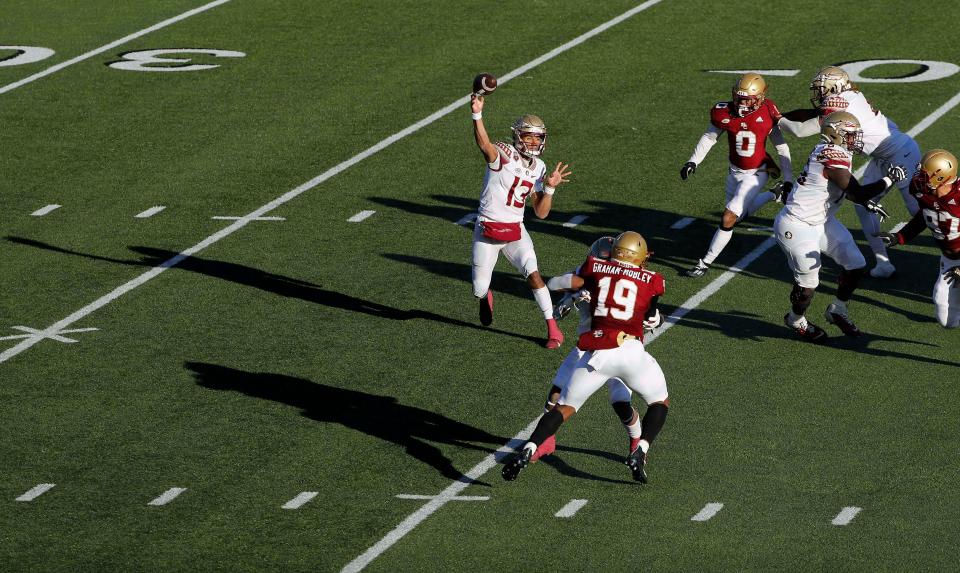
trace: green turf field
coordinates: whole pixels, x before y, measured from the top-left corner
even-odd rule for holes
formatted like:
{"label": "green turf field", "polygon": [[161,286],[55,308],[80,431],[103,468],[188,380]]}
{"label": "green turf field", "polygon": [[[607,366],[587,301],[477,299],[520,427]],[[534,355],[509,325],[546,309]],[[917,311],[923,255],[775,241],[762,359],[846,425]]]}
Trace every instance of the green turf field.
{"label": "green turf field", "polygon": [[[782,111],[809,106],[808,82],[820,65],[887,59],[960,63],[960,51],[948,32],[960,9],[951,3],[834,2],[755,3],[662,0],[570,47],[569,42],[641,5],[633,1],[500,3],[248,1],[12,2],[4,4],[0,38],[0,294],[0,571],[503,571],[957,570],[957,551],[960,335],[935,323],[930,295],[940,255],[928,233],[892,253],[896,278],[864,280],[849,310],[867,338],[806,345],[782,325],[792,279],[780,249],[767,241],[777,205],[770,204],[740,228],[710,274],[697,280],[678,276],[702,255],[722,212],[727,143],[720,141],[689,182],[677,175],[736,76],[710,70],[798,70],[795,75],[765,76]],[[539,113],[551,131],[544,160],[573,163],[573,180],[559,189],[549,219],[528,221],[544,277],[574,269],[596,237],[635,228],[646,236],[668,285],[662,308],[684,315],[648,345],[666,373],[673,407],[650,456],[648,486],[635,485],[622,461],[627,441],[602,389],[560,433],[558,453],[505,484],[490,456],[536,419],[553,373],[573,344],[573,319],[562,323],[568,340],[559,351],[542,348],[543,320],[521,278],[501,259],[493,281],[497,317],[490,329],[479,326],[470,281],[471,226],[453,224],[476,210],[484,163],[474,143],[465,95],[480,70],[508,78],[487,101],[483,119],[499,140],[520,113]],[[960,150],[960,114],[938,109],[960,93],[960,73],[928,81],[888,81],[926,69],[915,63],[868,67],[864,93],[906,132],[930,117],[916,137],[921,147]],[[218,66],[167,72],[116,69],[144,51],[191,61],[144,66]],[[828,262],[810,315],[818,324],[836,285],[837,267]],[[797,172],[816,141],[789,139]],[[750,264],[714,291],[715,280],[744,256]],[[895,192],[885,200],[895,224],[908,216]],[[554,517],[570,500],[588,500],[571,518]],[[852,208],[841,215],[868,252]],[[709,521],[691,520],[708,504],[724,504]],[[48,57],[18,65],[35,48],[54,50]],[[860,508],[846,525],[832,524],[844,508]],[[696,220],[681,230],[670,228],[685,216]]]}

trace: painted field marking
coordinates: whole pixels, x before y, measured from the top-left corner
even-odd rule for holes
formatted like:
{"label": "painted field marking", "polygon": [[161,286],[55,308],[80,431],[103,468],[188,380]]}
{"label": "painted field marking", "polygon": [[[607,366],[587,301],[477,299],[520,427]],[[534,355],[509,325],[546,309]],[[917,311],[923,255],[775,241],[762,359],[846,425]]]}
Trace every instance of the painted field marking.
{"label": "painted field marking", "polygon": [[374,210],[363,210],[349,218],[347,222],[361,222],[376,213]]}
{"label": "painted field marking", "polygon": [[58,204],[50,204],[46,206],[35,211],[31,213],[32,216],[39,217],[46,215],[62,206]]}
{"label": "painted field marking", "polygon": [[779,70],[707,70],[708,73],[712,73],[735,74],[740,75],[748,73],[757,73],[766,76],[772,76],[791,77],[796,75],[802,70],[796,69],[783,69]]}
{"label": "painted field marking", "polygon": [[[398,494],[394,497],[401,499],[422,500],[433,500],[439,496],[408,494]],[[491,498],[488,496],[456,496],[449,499],[449,501],[487,501]]]}
{"label": "painted field marking", "polygon": [[183,20],[190,17],[226,3],[231,0],[216,0],[209,3],[158,23],[78,56],[57,64],[25,78],[2,87],[0,87],[0,94],[8,92],[77,63],[88,59],[113,49],[130,41]]}
{"label": "painted field marking", "polygon": [[29,502],[56,486],[55,484],[49,483],[42,483],[44,484],[39,484],[32,488],[28,491],[16,498],[16,501],[23,502]]}
{"label": "painted field marking", "polygon": [[583,507],[589,502],[585,499],[573,499],[560,509],[554,516],[560,518],[571,518]]}
{"label": "painted field marking", "polygon": [[588,217],[584,215],[576,215],[568,221],[563,224],[563,227],[569,228],[573,228],[585,221]]}
{"label": "painted field marking", "polygon": [[301,507],[318,495],[318,492],[310,492],[306,491],[301,493],[287,502],[281,508],[290,510],[297,509]]}
{"label": "painted field marking", "polygon": [[[251,222],[263,216],[351,167],[451,113],[470,102],[470,95],[465,95],[437,111],[366,149],[258,208],[224,228],[113,290],[50,326],[45,331],[58,331],[111,303],[118,298],[149,281],[188,258],[240,230]],[[644,10],[657,4],[663,0],[649,0],[500,77],[498,81],[499,86],[548,61]],[[41,341],[43,337],[31,337],[0,353],[0,363],[8,361]],[[201,8],[210,8],[230,0],[218,0]]]}
{"label": "painted field marking", "polygon": [[723,508],[724,504],[723,503],[712,503],[708,503],[695,515],[691,517],[691,521],[705,522],[709,520],[713,517]]}
{"label": "painted field marking", "polygon": [[163,206],[154,206],[143,211],[134,216],[137,218],[148,218],[162,211],[167,207]]}
{"label": "painted field marking", "polygon": [[693,217],[684,217],[675,222],[670,228],[677,230],[682,229],[688,226],[697,219]]}
{"label": "painted field marking", "polygon": [[176,498],[185,491],[187,490],[187,488],[173,487],[166,491],[158,497],[148,503],[151,506],[163,506]]}
{"label": "painted field marking", "polygon": [[456,225],[465,225],[474,222],[479,217],[478,213],[469,213],[460,219],[455,222]]}
{"label": "painted field marking", "polygon": [[836,517],[834,517],[831,523],[834,525],[841,526],[848,525],[857,515],[862,509],[862,508],[854,506],[847,506],[842,509]]}
{"label": "painted field marking", "polygon": [[765,226],[763,227],[751,227],[747,228],[747,231],[754,232],[773,232],[775,228],[771,227],[767,227]]}
{"label": "painted field marking", "polygon": [[63,330],[52,332],[48,332],[24,326],[13,326],[12,329],[28,333],[26,334],[0,337],[0,340],[6,340],[25,339],[39,336],[40,337],[53,340],[64,343],[74,343],[79,342],[75,339],[69,338],[61,335],[72,333],[96,331],[100,329],[92,327]]}
{"label": "painted field marking", "polygon": [[[286,217],[264,216],[257,217],[249,218],[249,221],[285,221]],[[218,220],[233,220],[235,221],[244,220],[249,216],[212,216],[211,219]]]}

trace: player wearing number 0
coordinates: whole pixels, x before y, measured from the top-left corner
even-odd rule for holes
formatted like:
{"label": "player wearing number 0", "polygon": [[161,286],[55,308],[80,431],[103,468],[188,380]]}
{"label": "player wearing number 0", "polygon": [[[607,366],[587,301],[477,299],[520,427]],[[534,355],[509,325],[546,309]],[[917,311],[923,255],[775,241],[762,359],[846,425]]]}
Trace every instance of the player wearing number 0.
{"label": "player wearing number 0", "polygon": [[879,233],[875,236],[888,245],[901,245],[913,239],[926,227],[930,229],[942,253],[940,260],[940,272],[932,290],[937,321],[946,328],[960,328],[960,181],[957,177],[958,169],[957,157],[945,150],[935,149],[924,155],[909,188],[910,192],[918,201],[920,209],[898,233]]}
{"label": "player wearing number 0", "polygon": [[[897,183],[908,212],[913,216],[919,209],[917,202],[909,192],[909,182],[921,157],[920,148],[913,138],[901,132],[897,125],[872,105],[850,80],[848,74],[840,67],[828,66],[819,70],[810,84],[811,101],[816,108],[789,111],[780,122],[781,129],[799,137],[805,137],[819,133],[820,125],[818,121],[836,111],[847,111],[856,117],[863,131],[863,153],[871,158],[864,173],[863,180],[869,182],[878,181],[885,175],[889,167],[896,165],[904,167],[908,178]],[[886,278],[894,274],[895,268],[890,261],[884,244],[877,236],[880,230],[880,223],[876,215],[860,204],[854,205],[863,230],[876,260],[876,265],[870,271],[871,277]]]}
{"label": "player wearing number 0", "polygon": [[630,467],[635,480],[646,483],[645,465],[650,446],[664,425],[668,409],[668,392],[663,372],[655,359],[647,353],[642,342],[645,328],[659,317],[657,303],[664,290],[663,276],[644,267],[648,256],[646,242],[639,233],[628,231],[616,237],[610,261],[589,256],[572,279],[570,289],[586,289],[590,292],[591,328],[580,336],[577,347],[582,352],[575,364],[569,379],[564,384],[557,406],[542,417],[527,443],[507,459],[502,470],[503,479],[513,481],[528,464],[539,446],[556,433],[560,426],[580,409],[587,399],[611,378],[618,378],[646,401],[648,407],[640,423],[640,438],[625,463]]}
{"label": "player wearing number 0", "polygon": [[[686,276],[696,277],[703,276],[731,239],[734,226],[767,202],[777,198],[776,193],[762,190],[770,174],[777,178],[782,171],[787,190],[793,181],[790,152],[777,124],[781,116],[774,102],[766,97],[767,85],[761,74],[749,73],[741,76],[733,86],[731,101],[717,103],[710,112],[710,125],[697,144],[689,160],[680,171],[681,180],[686,180],[696,169],[716,143],[719,135],[726,131],[729,147],[729,171],[726,181],[726,203],[720,226],[713,236],[706,253],[693,268],[685,272]],[[767,136],[774,142],[779,158],[779,169],[766,151]],[[785,189],[784,185],[777,185],[777,193]]]}
{"label": "player wearing number 0", "polygon": [[563,343],[563,335],[552,316],[553,306],[549,291],[540,275],[532,241],[523,224],[526,201],[530,197],[535,215],[541,219],[546,218],[550,212],[556,187],[568,181],[570,167],[560,162],[548,176],[544,162],[539,158],[546,144],[547,131],[542,119],[533,115],[523,115],[513,123],[513,143],[491,143],[482,120],[484,97],[473,95],[471,105],[475,139],[487,163],[487,167],[480,197],[479,215],[473,236],[472,279],[474,296],[479,300],[480,323],[486,326],[493,321],[493,296],[490,286],[493,272],[498,256],[501,252],[525,278],[546,321],[547,327],[546,348],[557,348]]}
{"label": "player wearing number 0", "polygon": [[861,332],[849,317],[847,305],[866,267],[866,262],[849,231],[835,215],[846,197],[885,217],[882,206],[871,200],[907,176],[904,169],[897,166],[890,167],[885,178],[862,187],[851,172],[853,154],[863,150],[863,132],[856,117],[846,112],[834,112],[822,120],[821,141],[811,153],[794,191],[790,193],[785,206],[776,217],[774,227],[776,239],[786,256],[795,281],[790,297],[791,311],[784,318],[785,324],[805,340],[816,342],[826,338],[826,332],[808,321],[805,315],[818,285],[822,254],[826,254],[841,266],[835,300],[825,309],[826,320],[851,337],[861,337]]}

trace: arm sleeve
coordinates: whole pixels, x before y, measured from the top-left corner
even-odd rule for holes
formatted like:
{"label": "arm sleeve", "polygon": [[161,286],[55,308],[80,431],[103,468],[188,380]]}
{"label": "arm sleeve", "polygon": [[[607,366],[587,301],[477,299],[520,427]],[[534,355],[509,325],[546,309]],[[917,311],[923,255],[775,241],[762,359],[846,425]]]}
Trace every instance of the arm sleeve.
{"label": "arm sleeve", "polygon": [[566,273],[566,274],[550,278],[546,286],[552,291],[572,289],[572,280],[574,273]]}
{"label": "arm sleeve", "polygon": [[890,180],[885,177],[879,180],[863,186],[861,186],[855,177],[851,175],[850,183],[844,192],[851,200],[857,203],[863,204],[872,198],[884,192],[890,185]]}
{"label": "arm sleeve", "polygon": [[778,127],[796,137],[801,138],[808,137],[819,133],[820,129],[819,119],[815,117],[804,121],[792,121],[783,116],[778,123]]}
{"label": "arm sleeve", "polygon": [[706,132],[702,135],[695,148],[693,153],[690,158],[689,161],[699,165],[704,159],[709,151],[717,142],[718,136],[722,131],[711,124]]}
{"label": "arm sleeve", "polygon": [[916,212],[907,224],[898,232],[904,244],[917,236],[926,228],[926,224],[924,220],[924,215],[922,209]]}
{"label": "arm sleeve", "polygon": [[650,299],[649,306],[645,315],[645,319],[649,319],[655,316],[658,311],[658,307],[659,295],[655,295]]}
{"label": "arm sleeve", "polygon": [[779,156],[783,180],[792,182],[794,178],[793,176],[791,158],[789,146],[785,141],[782,133],[779,127],[774,127],[770,135]]}

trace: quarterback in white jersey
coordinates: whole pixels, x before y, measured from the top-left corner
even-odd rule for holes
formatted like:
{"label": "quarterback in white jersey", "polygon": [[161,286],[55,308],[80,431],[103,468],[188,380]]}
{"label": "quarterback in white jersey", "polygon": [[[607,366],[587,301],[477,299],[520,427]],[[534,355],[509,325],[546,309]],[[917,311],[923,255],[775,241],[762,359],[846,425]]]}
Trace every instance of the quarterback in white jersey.
{"label": "quarterback in white jersey", "polygon": [[786,325],[794,330],[803,340],[818,341],[824,339],[827,333],[807,320],[805,315],[818,285],[822,254],[826,254],[842,267],[838,280],[836,298],[825,310],[826,321],[836,325],[846,336],[857,337],[862,334],[848,316],[847,304],[857,286],[867,263],[849,232],[836,217],[836,212],[847,197],[871,211],[886,215],[873,198],[884,193],[890,186],[906,177],[905,169],[892,165],[884,178],[862,187],[851,173],[853,154],[863,149],[863,133],[855,116],[843,111],[832,113],[822,120],[821,141],[811,153],[803,171],[797,180],[797,188],[790,194],[784,207],[776,218],[774,228],[776,238],[786,257],[794,276],[794,286],[790,296],[792,310],[784,318]]}
{"label": "quarterback in white jersey", "polygon": [[[859,122],[863,133],[863,154],[871,156],[871,160],[866,167],[863,179],[869,182],[880,180],[890,166],[901,166],[907,171],[907,178],[897,183],[907,209],[912,217],[919,209],[917,201],[909,192],[909,183],[921,158],[919,146],[910,136],[900,131],[897,125],[869,103],[863,94],[854,87],[845,71],[835,66],[828,66],[818,71],[811,83],[813,110],[795,110],[784,115],[779,124],[784,130],[800,137],[810,136],[819,133],[819,120],[836,111],[846,111],[855,116]],[[859,204],[855,206],[863,230],[878,262],[869,274],[878,278],[887,278],[895,272],[895,267],[890,263],[885,246],[876,236],[880,228],[878,217]],[[794,119],[805,119],[801,123]]]}
{"label": "quarterback in white jersey", "polygon": [[473,238],[472,273],[473,292],[479,301],[480,323],[486,326],[493,322],[493,297],[490,284],[498,256],[501,252],[524,276],[547,323],[547,348],[557,348],[563,343],[563,335],[552,316],[553,307],[549,292],[539,273],[536,256],[531,239],[522,223],[527,199],[531,197],[534,212],[538,218],[546,218],[552,206],[553,195],[557,186],[568,181],[569,166],[560,162],[548,176],[545,164],[539,159],[546,142],[547,131],[542,119],[532,115],[521,116],[513,124],[513,143],[491,143],[482,120],[483,96],[473,95],[471,105],[475,139],[485,159],[487,166],[480,198],[479,214]]}

